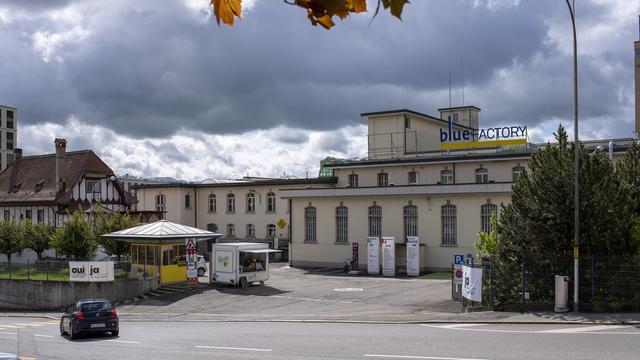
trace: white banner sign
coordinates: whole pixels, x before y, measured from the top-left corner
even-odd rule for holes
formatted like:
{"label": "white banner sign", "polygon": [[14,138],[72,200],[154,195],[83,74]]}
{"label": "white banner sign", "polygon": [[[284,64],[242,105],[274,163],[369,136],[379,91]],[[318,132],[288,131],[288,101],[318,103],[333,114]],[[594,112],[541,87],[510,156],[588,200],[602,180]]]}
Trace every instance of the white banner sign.
{"label": "white banner sign", "polygon": [[96,282],[101,282],[114,281],[114,261],[97,261],[95,262],[69,262],[69,281]]}
{"label": "white banner sign", "polygon": [[367,268],[368,274],[379,274],[380,268],[380,255],[379,257],[380,249],[380,243],[378,237],[368,237],[368,263]]}
{"label": "white banner sign", "polygon": [[463,266],[463,274],[462,295],[466,298],[473,301],[480,302],[482,301],[482,268],[474,268],[466,266]]}
{"label": "white banner sign", "polygon": [[420,263],[419,242],[419,238],[415,236],[407,236],[406,245],[407,276],[420,276]]}
{"label": "white banner sign", "polygon": [[395,276],[395,241],[394,237],[383,237],[382,253],[383,261],[382,270],[383,276]]}

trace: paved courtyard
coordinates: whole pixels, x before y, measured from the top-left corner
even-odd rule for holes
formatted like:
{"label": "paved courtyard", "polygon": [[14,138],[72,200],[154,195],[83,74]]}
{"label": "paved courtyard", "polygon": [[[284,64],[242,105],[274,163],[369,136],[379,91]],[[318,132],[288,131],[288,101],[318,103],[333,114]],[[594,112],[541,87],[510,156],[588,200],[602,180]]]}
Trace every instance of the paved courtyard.
{"label": "paved courtyard", "polygon": [[131,319],[216,320],[328,320],[361,321],[400,320],[407,321],[425,314],[439,313],[456,314],[462,311],[461,305],[451,300],[451,286],[449,280],[429,280],[359,276],[350,276],[334,270],[305,270],[292,268],[284,264],[272,264],[270,279],[262,286],[258,285],[245,289],[221,285],[202,283],[198,288],[174,293],[167,291],[133,302],[121,305],[118,310],[122,317]]}

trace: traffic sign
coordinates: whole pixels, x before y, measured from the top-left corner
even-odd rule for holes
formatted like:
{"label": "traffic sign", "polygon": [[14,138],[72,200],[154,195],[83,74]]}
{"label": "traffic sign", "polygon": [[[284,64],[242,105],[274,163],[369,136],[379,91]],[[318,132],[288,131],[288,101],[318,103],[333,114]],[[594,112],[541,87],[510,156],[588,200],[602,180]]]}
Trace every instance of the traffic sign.
{"label": "traffic sign", "polygon": [[457,254],[455,255],[454,256],[454,264],[464,264],[464,255]]}
{"label": "traffic sign", "polygon": [[185,246],[187,250],[196,250],[196,245],[194,240],[192,239],[187,239],[186,242]]}
{"label": "traffic sign", "polygon": [[280,219],[277,223],[278,227],[281,229],[283,229],[286,225],[286,223],[284,219]]}

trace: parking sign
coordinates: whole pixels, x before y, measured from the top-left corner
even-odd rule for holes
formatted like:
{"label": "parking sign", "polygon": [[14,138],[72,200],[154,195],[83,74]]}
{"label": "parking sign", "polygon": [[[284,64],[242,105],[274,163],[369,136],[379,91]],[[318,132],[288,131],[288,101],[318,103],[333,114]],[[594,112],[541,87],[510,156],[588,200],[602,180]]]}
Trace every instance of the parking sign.
{"label": "parking sign", "polygon": [[464,264],[464,255],[456,254],[458,255],[454,255],[454,264],[458,265],[459,264]]}

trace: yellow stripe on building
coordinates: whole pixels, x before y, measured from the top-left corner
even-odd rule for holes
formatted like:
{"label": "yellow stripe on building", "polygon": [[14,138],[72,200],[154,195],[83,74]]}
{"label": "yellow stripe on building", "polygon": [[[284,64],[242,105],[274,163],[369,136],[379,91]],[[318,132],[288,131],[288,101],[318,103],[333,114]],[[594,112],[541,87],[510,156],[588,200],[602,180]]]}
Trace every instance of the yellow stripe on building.
{"label": "yellow stripe on building", "polygon": [[501,140],[487,141],[465,142],[442,143],[440,147],[442,150],[457,149],[469,148],[482,147],[492,146],[511,145],[519,145],[526,144],[526,139],[511,139],[509,140]]}

